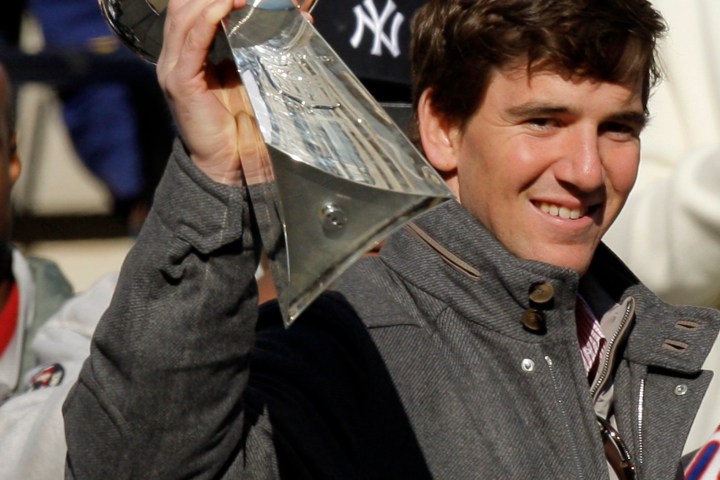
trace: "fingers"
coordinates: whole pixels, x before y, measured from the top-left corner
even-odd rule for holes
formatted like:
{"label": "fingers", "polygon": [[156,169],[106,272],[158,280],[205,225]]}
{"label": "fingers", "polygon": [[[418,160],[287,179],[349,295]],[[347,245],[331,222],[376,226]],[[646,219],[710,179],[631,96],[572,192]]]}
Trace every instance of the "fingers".
{"label": "fingers", "polygon": [[303,0],[305,1],[301,1],[300,7],[303,12],[311,12],[318,2],[318,0]]}
{"label": "fingers", "polygon": [[182,139],[193,162],[210,178],[221,183],[236,184],[240,182],[243,166],[246,162],[251,165],[250,171],[262,169],[267,163],[267,150],[253,115],[249,100],[240,84],[237,68],[231,58],[221,62],[209,62],[208,55],[221,22],[233,9],[244,8],[253,0],[169,0],[164,28],[163,46],[157,65],[157,75]]}
{"label": "fingers", "polygon": [[[202,68],[220,22],[233,10],[247,6],[249,0],[169,0],[166,12],[163,36],[163,44],[158,64],[158,74],[162,75],[175,67],[178,63],[181,55],[187,58],[181,62],[188,72],[197,72]],[[318,0],[292,0],[299,3],[304,16],[311,20],[309,13]]]}
{"label": "fingers", "polygon": [[[219,22],[235,8],[243,8],[246,4],[246,0],[170,0],[168,4],[166,21],[164,27],[163,46],[158,63],[159,75],[166,73],[180,63],[190,76],[199,72],[202,68],[218,27]],[[179,62],[182,55],[183,61]]]}
{"label": "fingers", "polygon": [[314,23],[314,19],[311,13],[314,8],[318,2],[317,0],[305,0],[300,4],[300,9],[302,14],[310,23]]}
{"label": "fingers", "polygon": [[266,169],[270,166],[269,154],[254,116],[244,112],[240,112],[236,117],[238,133],[238,153],[242,163],[242,174],[247,185],[253,185],[272,181],[272,174]]}

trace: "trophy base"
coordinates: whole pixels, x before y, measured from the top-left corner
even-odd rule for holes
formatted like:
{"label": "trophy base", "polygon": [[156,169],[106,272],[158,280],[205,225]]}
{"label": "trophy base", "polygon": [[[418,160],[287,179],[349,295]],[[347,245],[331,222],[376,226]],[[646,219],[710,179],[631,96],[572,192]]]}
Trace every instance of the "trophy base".
{"label": "trophy base", "polygon": [[271,269],[285,323],[289,326],[311,302],[353,263],[394,230],[419,213],[439,204],[448,198],[379,189],[338,177],[293,158],[281,151],[269,146],[272,169],[277,183],[282,188],[274,188],[275,184],[260,184],[250,187],[251,200]]}

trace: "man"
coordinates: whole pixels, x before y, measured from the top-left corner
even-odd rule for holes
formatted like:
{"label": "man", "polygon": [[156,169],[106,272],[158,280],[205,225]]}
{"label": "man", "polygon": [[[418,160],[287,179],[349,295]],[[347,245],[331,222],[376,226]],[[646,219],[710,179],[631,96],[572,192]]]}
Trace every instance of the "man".
{"label": "man", "polygon": [[0,479],[44,480],[62,477],[66,452],[61,407],[66,395],[76,378],[83,361],[89,353],[90,338],[95,325],[109,302],[115,282],[115,276],[104,277],[97,285],[75,298],[68,300],[72,293],[72,286],[54,263],[39,258],[26,258],[10,244],[12,211],[9,192],[20,174],[20,161],[16,147],[15,117],[11,84],[5,69],[0,65],[0,184],[0,242],[2,254],[0,265]]}
{"label": "man", "polygon": [[417,135],[430,163],[443,174],[459,199],[427,213],[390,238],[378,255],[361,259],[286,331],[274,304],[257,309],[254,278],[259,250],[242,186],[241,157],[265,154],[257,143],[251,114],[236,83],[205,62],[218,22],[232,9],[246,6],[242,0],[172,0],[169,6],[158,76],[176,118],[181,135],[148,220],[126,262],[115,298],[97,329],[92,352],[65,407],[69,478],[496,478],[680,478],[682,445],[711,374],[700,367],[717,333],[720,317],[712,310],[665,305],[653,295],[599,242],[627,199],[636,174],[647,99],[656,75],[654,45],[665,26],[645,0],[430,0],[414,19],[413,46]]}
{"label": "man", "polygon": [[2,240],[0,268],[0,330],[0,402],[16,391],[23,375],[34,366],[34,360],[28,346],[35,332],[43,323],[72,294],[72,287],[54,264],[38,259],[27,260],[10,244],[12,212],[10,200],[11,189],[20,174],[20,162],[17,150],[12,89],[5,68],[0,66],[0,147],[0,236]]}
{"label": "man", "polygon": [[[48,319],[72,293],[72,287],[55,264],[45,260],[34,258],[26,258],[10,244],[12,212],[10,196],[11,190],[20,173],[20,161],[17,150],[13,93],[9,78],[4,68],[0,65],[0,267],[0,433],[0,478],[38,478],[15,475],[21,467],[21,455],[28,450],[28,445],[24,443],[25,426],[31,425],[30,418],[26,418],[30,410],[27,403],[21,405],[16,399],[25,398],[25,392],[31,388],[32,379],[42,368],[31,345],[37,334],[45,325]],[[57,449],[57,443],[63,447],[60,451],[61,457],[64,451],[61,417],[55,415],[55,422],[50,421],[50,416],[42,419],[48,430],[56,434],[44,437],[48,441],[33,447],[37,453],[46,453]],[[55,374],[51,381],[36,387],[37,393],[31,398],[46,395],[52,388],[45,388],[63,383],[64,367],[50,354],[53,361],[45,366],[48,374],[52,370]],[[46,458],[40,455],[32,457],[36,465],[46,465]],[[66,380],[63,385],[72,384],[72,380]]]}
{"label": "man", "polygon": [[96,324],[109,302],[116,282],[116,274],[108,274],[90,288],[65,302],[37,331],[33,337],[26,340],[26,356],[34,358],[33,368],[24,375],[15,393],[0,405],[0,478],[7,479],[40,480],[59,479],[64,476],[66,450],[61,407],[68,392],[75,381],[83,362],[89,353],[90,340]]}

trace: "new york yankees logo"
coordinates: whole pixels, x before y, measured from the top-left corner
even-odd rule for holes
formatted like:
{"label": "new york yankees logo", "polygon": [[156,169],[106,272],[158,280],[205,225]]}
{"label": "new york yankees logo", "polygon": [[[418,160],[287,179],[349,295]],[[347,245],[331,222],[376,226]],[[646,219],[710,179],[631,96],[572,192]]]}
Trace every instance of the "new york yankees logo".
{"label": "new york yankees logo", "polygon": [[[350,41],[351,45],[357,49],[361,42],[366,28],[374,34],[374,40],[370,53],[380,57],[384,46],[395,57],[400,56],[399,35],[400,28],[404,20],[404,16],[401,12],[397,11],[397,6],[392,0],[388,0],[382,13],[380,15],[373,0],[364,0],[362,5],[355,6],[353,10],[357,20],[357,27]],[[385,31],[386,24],[392,18],[389,36]]]}

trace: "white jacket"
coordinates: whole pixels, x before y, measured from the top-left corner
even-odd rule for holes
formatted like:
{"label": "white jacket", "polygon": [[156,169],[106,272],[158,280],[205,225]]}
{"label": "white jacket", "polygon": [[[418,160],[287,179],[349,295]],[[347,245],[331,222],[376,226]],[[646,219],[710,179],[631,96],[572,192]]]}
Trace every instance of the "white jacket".
{"label": "white jacket", "polygon": [[[96,324],[110,302],[118,274],[112,274],[104,277],[86,292],[71,299],[37,331],[31,346],[39,366],[20,380],[19,393],[0,405],[0,480],[48,480],[64,478],[66,447],[62,413],[61,409],[67,393],[75,382],[83,362],[89,353],[90,340]],[[49,372],[56,374],[55,379],[50,375],[43,375]]]}

